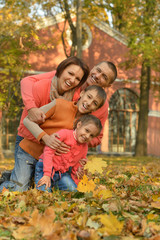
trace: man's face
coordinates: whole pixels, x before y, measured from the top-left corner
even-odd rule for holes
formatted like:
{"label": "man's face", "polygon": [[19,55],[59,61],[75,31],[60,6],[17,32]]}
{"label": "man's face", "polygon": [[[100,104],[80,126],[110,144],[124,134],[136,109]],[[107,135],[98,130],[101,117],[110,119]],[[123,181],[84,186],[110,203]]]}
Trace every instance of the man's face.
{"label": "man's face", "polygon": [[97,110],[101,104],[102,103],[102,99],[101,98],[97,96],[97,91],[95,90],[87,90],[89,91],[84,92],[86,91],[81,91],[80,96],[81,97],[77,103],[77,105],[78,109],[81,114],[89,113]]}
{"label": "man's face", "polygon": [[107,63],[106,62],[102,62],[101,64],[94,66],[91,70],[89,75],[87,79],[87,83],[89,86],[92,85],[98,85],[104,88],[106,87],[110,87],[111,85],[110,83],[114,77],[113,71],[109,68]]}

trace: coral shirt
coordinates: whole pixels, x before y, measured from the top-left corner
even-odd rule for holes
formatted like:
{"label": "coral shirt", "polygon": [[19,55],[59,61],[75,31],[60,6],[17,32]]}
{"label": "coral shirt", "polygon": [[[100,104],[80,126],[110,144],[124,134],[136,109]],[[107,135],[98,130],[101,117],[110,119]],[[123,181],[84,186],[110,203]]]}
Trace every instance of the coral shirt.
{"label": "coral shirt", "polygon": [[20,123],[18,129],[18,135],[23,136],[21,137],[26,137],[28,133],[28,129],[24,126],[23,122],[24,118],[28,115],[28,110],[32,108],[38,108],[51,102],[50,97],[51,82],[53,78],[55,75],[56,71],[51,71],[53,72],[49,72],[42,74],[41,74],[25,77],[25,78],[21,80],[21,93],[24,105],[25,105],[20,121]]}
{"label": "coral shirt", "polygon": [[[40,157],[40,159],[43,159],[43,169],[44,175],[51,177],[53,177],[55,171],[60,171],[58,172],[63,173],[69,170],[69,167],[72,167],[71,177],[76,182],[74,183],[78,184],[79,180],[76,176],[75,172],[76,173],[78,169],[78,167],[82,167],[81,166],[79,162],[80,159],[85,159],[87,154],[88,148],[88,147],[87,143],[81,144],[79,144],[76,140],[74,136],[74,130],[63,129],[59,131],[58,130],[59,137],[60,135],[60,140],[67,144],[69,147],[70,145],[70,150],[68,153],[62,154],[59,156],[55,155],[55,150],[54,150],[47,146],[45,146],[43,153]],[[53,168],[53,173],[52,171]]]}

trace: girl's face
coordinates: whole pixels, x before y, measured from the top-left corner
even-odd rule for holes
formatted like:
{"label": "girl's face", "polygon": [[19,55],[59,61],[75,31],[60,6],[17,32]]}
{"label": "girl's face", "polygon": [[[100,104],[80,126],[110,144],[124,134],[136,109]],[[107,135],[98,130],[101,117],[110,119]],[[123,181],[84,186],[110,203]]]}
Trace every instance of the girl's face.
{"label": "girl's face", "polygon": [[58,80],[58,90],[59,94],[62,94],[67,91],[76,87],[80,82],[84,74],[84,73],[80,66],[72,64],[70,65],[64,69],[64,70],[60,76]]}
{"label": "girl's face", "polygon": [[81,143],[86,143],[90,142],[93,138],[97,136],[99,131],[97,127],[94,123],[90,122],[85,124],[83,124],[80,122],[78,122],[75,133],[76,133],[76,138],[78,143],[83,144]]}
{"label": "girl's face", "polygon": [[80,98],[81,97],[77,103],[78,111],[82,114],[89,113],[97,110],[101,104],[102,103],[102,99],[101,98],[97,96],[97,91],[95,90],[89,90],[85,92],[83,90],[80,94]]}

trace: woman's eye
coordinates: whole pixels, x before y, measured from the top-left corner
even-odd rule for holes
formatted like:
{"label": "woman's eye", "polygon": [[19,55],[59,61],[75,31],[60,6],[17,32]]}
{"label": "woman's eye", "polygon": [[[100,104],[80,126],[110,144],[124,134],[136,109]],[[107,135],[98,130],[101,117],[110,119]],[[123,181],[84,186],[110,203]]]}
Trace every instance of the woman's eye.
{"label": "woman's eye", "polygon": [[88,94],[88,98],[91,98],[90,94],[89,96]]}
{"label": "woman's eye", "polygon": [[95,106],[98,106],[98,103],[96,102],[94,102]]}

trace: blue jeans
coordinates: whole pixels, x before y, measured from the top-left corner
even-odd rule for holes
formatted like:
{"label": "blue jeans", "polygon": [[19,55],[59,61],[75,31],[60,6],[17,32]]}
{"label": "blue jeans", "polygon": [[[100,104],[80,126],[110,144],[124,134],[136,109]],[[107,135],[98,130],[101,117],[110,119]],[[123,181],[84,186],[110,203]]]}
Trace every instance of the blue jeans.
{"label": "blue jeans", "polygon": [[38,161],[29,154],[22,149],[19,145],[20,142],[23,138],[19,136],[18,135],[16,139],[15,154],[15,164],[14,169],[13,169],[11,174],[10,181],[6,181],[1,184],[0,187],[0,191],[2,191],[3,187],[4,187],[11,190],[12,191],[20,191],[22,192],[28,190],[30,186],[31,180],[34,175],[35,170],[35,166],[37,162]]}
{"label": "blue jeans", "polygon": [[55,173],[52,180],[51,178],[51,187],[47,189],[44,188],[47,186],[43,185],[37,188],[38,181],[43,177],[43,163],[41,160],[37,162],[35,172],[35,178],[36,188],[39,190],[51,192],[53,190],[51,190],[54,186],[57,189],[61,190],[76,191],[77,191],[77,186],[73,180],[68,172],[62,173],[60,177],[59,172],[55,172]]}

